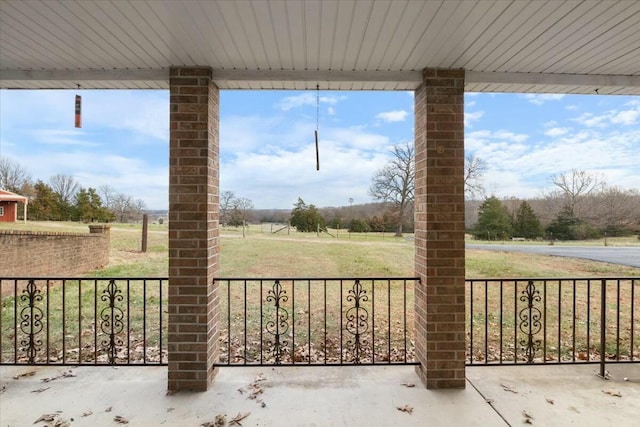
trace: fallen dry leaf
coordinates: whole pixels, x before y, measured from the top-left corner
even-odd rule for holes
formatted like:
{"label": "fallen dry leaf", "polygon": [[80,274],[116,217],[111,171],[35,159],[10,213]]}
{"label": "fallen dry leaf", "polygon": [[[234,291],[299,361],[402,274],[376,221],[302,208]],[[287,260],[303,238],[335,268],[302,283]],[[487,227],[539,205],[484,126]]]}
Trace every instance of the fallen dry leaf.
{"label": "fallen dry leaf", "polygon": [[106,408],[104,412],[110,412],[112,411],[112,407],[107,407],[109,408]]}
{"label": "fallen dry leaf", "polygon": [[125,418],[121,416],[117,415],[114,417],[114,421],[120,424],[127,424],[130,422]]}
{"label": "fallen dry leaf", "polygon": [[522,422],[529,424],[532,424],[533,416],[528,413],[527,411],[523,410],[522,413],[525,418],[526,419]]}
{"label": "fallen dry leaf", "polygon": [[254,382],[266,381],[268,379],[261,373],[259,373],[254,380]]}
{"label": "fallen dry leaf", "polygon": [[54,421],[59,414],[58,413],[55,413],[51,414],[44,414],[39,417],[33,424],[35,424],[41,422],[50,422]]}
{"label": "fallen dry leaf", "polygon": [[222,414],[216,416],[214,422],[214,427],[224,427],[226,423],[226,415]]}
{"label": "fallen dry leaf", "polygon": [[224,427],[226,424],[226,415],[224,414],[218,414],[220,415],[216,415],[215,419],[216,420],[207,422],[200,424],[201,427]]}
{"label": "fallen dry leaf", "polygon": [[21,378],[35,375],[36,371],[27,371],[29,372],[22,373],[14,376],[14,377],[12,378],[17,380]]}
{"label": "fallen dry leaf", "polygon": [[51,388],[49,387],[45,387],[47,388],[42,388],[30,391],[32,392],[30,393],[40,393],[45,391]]}
{"label": "fallen dry leaf", "polygon": [[91,411],[86,411],[88,412],[84,412],[82,415],[82,417],[87,417],[93,414],[93,412]]}
{"label": "fallen dry leaf", "polygon": [[229,425],[237,425],[242,426],[241,421],[248,417],[250,414],[250,412],[246,412],[248,413],[239,413],[233,418],[229,421]]}
{"label": "fallen dry leaf", "polygon": [[61,419],[57,419],[53,427],[70,427],[71,425],[70,421],[63,418],[59,418]]}
{"label": "fallen dry leaf", "polygon": [[501,383],[501,387],[506,391],[516,394],[519,392],[512,387],[508,385]]}
{"label": "fallen dry leaf", "polygon": [[4,393],[6,390],[6,386],[1,386],[0,389],[0,394]]}
{"label": "fallen dry leaf", "polygon": [[167,412],[171,412],[175,410],[176,409],[172,407],[168,407],[170,408],[167,408]]}
{"label": "fallen dry leaf", "polygon": [[403,405],[405,406],[400,406],[396,407],[396,409],[402,412],[406,412],[407,413],[412,414],[414,408],[408,405]]}
{"label": "fallen dry leaf", "polygon": [[41,379],[41,381],[46,383],[62,378],[76,377],[76,375],[71,371],[66,371],[61,374],[57,376],[53,377],[49,377]]}
{"label": "fallen dry leaf", "polygon": [[602,390],[603,393],[616,397],[622,397],[622,394],[620,392],[616,391]]}
{"label": "fallen dry leaf", "polygon": [[414,383],[403,383],[400,385],[402,385],[408,388],[412,388],[416,386],[415,385]]}
{"label": "fallen dry leaf", "polygon": [[553,405],[555,403],[554,400],[547,398],[546,400],[548,403]]}

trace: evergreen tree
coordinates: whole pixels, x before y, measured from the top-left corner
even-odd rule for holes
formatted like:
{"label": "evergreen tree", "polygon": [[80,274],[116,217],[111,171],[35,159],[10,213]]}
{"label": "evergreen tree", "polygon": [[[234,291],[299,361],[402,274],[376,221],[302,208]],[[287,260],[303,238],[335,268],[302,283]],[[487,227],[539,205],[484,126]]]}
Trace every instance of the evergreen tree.
{"label": "evergreen tree", "polygon": [[58,221],[62,219],[61,209],[62,201],[58,195],[53,190],[50,186],[39,180],[34,186],[35,198],[29,202],[29,216],[35,220],[49,220]]}
{"label": "evergreen tree", "polygon": [[294,205],[291,215],[290,224],[296,227],[297,231],[302,232],[313,232],[317,230],[318,226],[323,230],[326,226],[325,219],[314,205],[306,205],[304,201],[299,197],[298,200]]}
{"label": "evergreen tree", "polygon": [[542,228],[539,220],[532,207],[525,201],[523,201],[518,208],[516,212],[513,224],[513,235],[519,237],[530,239],[534,239],[538,237],[542,236]]}
{"label": "evergreen tree", "polygon": [[510,237],[512,229],[511,219],[508,210],[496,196],[491,196],[485,200],[479,208],[479,212],[478,221],[472,234],[478,239],[494,240],[499,239],[505,239]]}

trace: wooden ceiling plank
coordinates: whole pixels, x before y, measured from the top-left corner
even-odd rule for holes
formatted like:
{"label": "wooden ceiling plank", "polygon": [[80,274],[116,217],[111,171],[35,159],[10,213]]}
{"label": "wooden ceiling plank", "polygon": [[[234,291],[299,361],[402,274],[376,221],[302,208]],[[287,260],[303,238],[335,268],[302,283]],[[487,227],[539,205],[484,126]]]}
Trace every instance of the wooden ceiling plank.
{"label": "wooden ceiling plank", "polygon": [[478,40],[482,38],[487,29],[504,11],[508,4],[507,2],[493,1],[488,7],[478,10],[478,16],[472,27],[468,28],[464,33],[464,37],[461,45],[456,50],[452,49],[439,65],[439,67],[446,68],[462,68],[463,65],[473,53],[472,49]]}
{"label": "wooden ceiling plank", "polygon": [[424,2],[424,7],[419,14],[413,17],[412,22],[406,35],[400,47],[394,56],[392,62],[396,66],[390,67],[404,70],[410,69],[409,60],[416,50],[422,50],[428,46],[428,42],[425,38],[435,20],[444,1],[438,2]]}
{"label": "wooden ceiling plank", "polygon": [[492,43],[486,43],[480,46],[476,54],[470,59],[469,63],[472,63],[474,68],[479,71],[495,71],[500,68],[499,64],[509,57],[520,51],[525,44],[522,40],[525,36],[535,33],[535,28],[548,17],[548,11],[544,11],[540,8],[537,1],[516,3],[501,16],[502,20],[500,23],[501,29],[496,38]]}
{"label": "wooden ceiling plank", "polygon": [[[70,52],[71,48],[59,49],[59,43],[66,43],[59,38],[51,22],[43,17],[38,9],[31,11],[22,9],[14,11],[14,15],[8,16],[4,13],[0,18],[2,36],[1,40],[9,42],[13,41],[15,46],[26,55],[30,56],[37,61],[43,60],[57,68],[65,68],[72,64],[81,63],[88,67],[95,63],[91,61],[83,60],[77,52]],[[26,7],[21,2],[19,6]],[[18,21],[21,17],[25,21]],[[10,6],[17,3],[9,3]],[[28,16],[22,14],[28,12]]]}
{"label": "wooden ceiling plank", "polygon": [[257,58],[263,57],[264,59],[259,63],[266,64],[266,69],[279,69],[281,62],[276,39],[267,2],[256,2],[251,4],[251,12],[252,18],[257,24],[255,30],[256,36],[260,41],[261,53],[257,53]]}
{"label": "wooden ceiling plank", "polygon": [[355,2],[351,0],[347,1],[339,2],[338,7],[337,19],[334,36],[333,49],[331,53],[330,70],[344,70],[344,65],[350,29],[353,21],[353,16],[355,8]]}
{"label": "wooden ceiling plank", "polygon": [[[638,37],[638,28],[640,28],[640,10],[633,16],[634,20],[628,19],[622,24],[617,24],[614,26],[597,40],[592,42],[587,49],[576,50],[564,58],[564,68],[570,67],[579,69],[585,72],[589,70],[596,70],[611,62],[613,58],[620,56],[622,53],[629,54],[635,50],[640,46],[640,41]],[[562,68],[558,66],[549,69],[552,70]]]}
{"label": "wooden ceiling plank", "polygon": [[[373,33],[378,32],[380,21],[372,21],[372,15],[376,7],[376,3],[356,2],[352,23],[349,30],[348,42],[345,51],[345,56],[343,60],[343,70],[352,70],[359,69],[357,65],[362,54],[362,50],[364,45],[368,30],[373,31],[369,33],[369,38],[374,39]],[[379,4],[380,7],[384,7],[384,4]]]}
{"label": "wooden ceiling plank", "polygon": [[427,64],[440,64],[444,57],[453,51],[460,51],[465,35],[466,31],[477,19],[474,13],[474,9],[477,12],[481,7],[481,3],[477,2],[461,2],[457,4],[457,8],[454,13],[444,26],[444,28],[436,34],[435,38],[429,41],[428,46],[419,62],[415,67],[419,67],[423,68]]}
{"label": "wooden ceiling plank", "polygon": [[[381,63],[387,55],[389,51],[390,45],[394,36],[397,32],[400,21],[406,10],[408,3],[406,2],[395,1],[393,4],[394,7],[389,7],[385,13],[384,20],[376,37],[375,48],[371,51],[363,68],[369,70],[382,70]],[[389,6],[392,4],[389,0]],[[400,4],[404,7],[399,7]]]}
{"label": "wooden ceiling plank", "polygon": [[251,31],[254,35],[257,28],[257,24],[253,19],[253,15],[251,12],[250,4],[243,2],[223,2],[219,4],[221,13],[217,18],[224,22],[224,27],[228,32],[233,41],[233,45],[237,49],[237,53],[241,59],[242,67],[246,69],[250,69],[269,68],[264,66],[266,62],[264,52],[258,53],[261,49],[260,43],[255,41],[256,39],[252,42],[248,35],[247,27],[254,27]]}
{"label": "wooden ceiling plank", "polygon": [[136,25],[141,27],[146,37],[153,41],[153,44],[158,53],[155,57],[159,61],[163,58],[162,66],[165,67],[169,64],[173,65],[184,64],[188,63],[185,53],[173,43],[170,29],[160,20],[155,11],[154,6],[142,1],[129,2],[130,7],[135,11],[136,21]]}
{"label": "wooden ceiling plank", "polygon": [[[537,57],[535,53],[539,49],[550,48],[554,36],[560,28],[568,24],[576,14],[580,13],[579,5],[583,2],[573,1],[560,2],[555,9],[550,8],[546,8],[547,16],[535,27],[535,31],[531,31],[522,39],[527,43],[520,50],[512,53],[511,57],[497,68],[496,70],[504,71],[521,72],[528,69],[525,64],[529,63],[532,59]],[[537,69],[536,72],[541,71]]]}
{"label": "wooden ceiling plank", "polygon": [[103,40],[109,40],[111,45],[118,51],[120,55],[124,56],[129,67],[144,68],[149,68],[158,67],[158,62],[151,60],[139,43],[143,38],[138,31],[134,29],[132,34],[128,32],[123,25],[127,20],[118,8],[108,9],[114,5],[107,2],[83,2],[82,7],[87,15],[93,20],[96,30]]}
{"label": "wooden ceiling plank", "polygon": [[[576,20],[570,25],[557,30],[557,35],[548,44],[553,47],[541,48],[534,52],[530,61],[525,64],[530,69],[542,72],[566,72],[568,63],[575,58],[581,58],[586,55],[594,56],[594,51],[607,52],[615,43],[605,46],[605,40],[633,25],[628,24],[629,18],[624,18],[620,15],[627,15],[627,10],[621,8],[621,4],[611,5],[604,5],[599,3],[585,15]],[[579,67],[575,72],[584,72],[585,68]],[[636,16],[640,16],[640,8],[637,9]]]}
{"label": "wooden ceiling plank", "polygon": [[[416,48],[409,56],[406,61],[404,68],[408,69],[419,70],[424,69],[427,65],[431,63],[430,59],[433,55],[438,42],[448,44],[450,39],[449,37],[459,29],[453,25],[461,19],[467,11],[473,8],[473,2],[458,3],[452,2],[443,2],[440,8],[434,18],[429,24],[427,30],[423,35],[421,40],[417,43]],[[465,7],[459,8],[462,4]]]}

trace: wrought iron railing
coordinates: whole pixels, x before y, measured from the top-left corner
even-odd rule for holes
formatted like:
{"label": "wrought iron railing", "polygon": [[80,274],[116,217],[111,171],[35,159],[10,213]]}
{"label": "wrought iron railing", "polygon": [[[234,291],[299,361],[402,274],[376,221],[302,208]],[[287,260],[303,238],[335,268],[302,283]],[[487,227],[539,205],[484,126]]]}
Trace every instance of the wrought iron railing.
{"label": "wrought iron railing", "polygon": [[[414,351],[414,287],[418,278],[297,278],[293,279],[219,278],[216,282],[219,301],[218,324],[218,366],[273,365],[330,365],[417,364]],[[467,344],[467,365],[482,366],[528,364],[599,363],[602,376],[607,362],[640,362],[640,278],[514,279],[470,279],[466,280]],[[168,278],[0,278],[0,364],[121,365],[167,365],[167,314]]]}
{"label": "wrought iron railing", "polygon": [[167,278],[148,278],[142,279],[116,278],[0,278],[0,364],[63,365],[163,365],[167,363],[166,339],[166,312]]}
{"label": "wrought iron railing", "polygon": [[221,305],[218,366],[275,365],[288,366],[297,365],[332,365],[415,364],[413,337],[413,295],[415,278],[367,278],[357,279],[335,278],[292,278],[282,279],[216,278]]}
{"label": "wrought iron railing", "polygon": [[640,278],[573,278],[569,279],[497,279],[467,280],[467,365],[523,364],[597,363],[601,365],[601,376],[605,374],[605,362],[640,362]]}

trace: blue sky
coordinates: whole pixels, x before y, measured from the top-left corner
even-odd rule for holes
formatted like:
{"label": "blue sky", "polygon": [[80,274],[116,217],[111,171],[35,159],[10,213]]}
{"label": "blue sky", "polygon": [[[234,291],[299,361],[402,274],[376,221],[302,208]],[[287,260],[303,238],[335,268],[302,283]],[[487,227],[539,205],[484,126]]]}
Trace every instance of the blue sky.
{"label": "blue sky", "polygon": [[[320,92],[320,171],[315,171],[315,150],[313,132],[316,126],[316,91],[221,91],[221,189],[252,200],[256,208],[291,208],[298,197],[319,207],[348,205],[351,197],[354,204],[371,202],[368,191],[373,173],[390,159],[390,147],[413,139],[413,92]],[[107,184],[121,192],[143,200],[149,209],[166,209],[168,205],[168,91],[5,91],[0,91],[0,153],[28,168],[34,179],[47,180],[57,173],[73,175],[84,187],[97,187]],[[549,176],[576,168],[590,172],[613,186],[640,189],[640,97],[588,95],[469,94],[465,95],[465,148],[488,163],[484,183],[488,193],[501,197],[538,197],[550,190]],[[74,128],[74,97],[77,92],[83,96],[83,128]]]}

